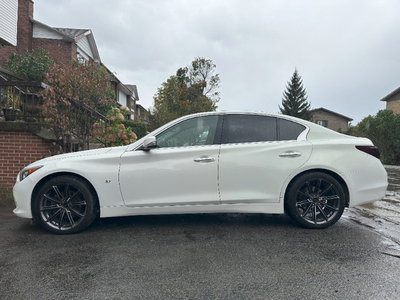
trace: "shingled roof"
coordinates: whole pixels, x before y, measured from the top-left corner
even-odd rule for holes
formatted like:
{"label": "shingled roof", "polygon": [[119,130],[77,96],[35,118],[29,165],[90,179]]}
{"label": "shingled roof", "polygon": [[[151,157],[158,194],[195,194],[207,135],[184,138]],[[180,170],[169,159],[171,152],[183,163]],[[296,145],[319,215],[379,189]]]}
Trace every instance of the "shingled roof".
{"label": "shingled roof", "polygon": [[97,58],[100,62],[100,56],[94,38],[92,31],[90,29],[86,29],[64,28],[58,28],[47,25],[36,20],[31,18],[30,21],[35,24],[37,24],[46,28],[49,30],[53,31],[62,36],[64,40],[77,43],[80,39],[86,36],[88,36],[87,37],[95,59]]}
{"label": "shingled roof", "polygon": [[53,29],[64,35],[69,37],[75,40],[83,35],[90,34],[92,30],[88,29],[82,29],[64,28],[57,28],[53,27],[52,29]]}
{"label": "shingled roof", "polygon": [[321,108],[317,108],[310,111],[312,112],[319,111],[324,111],[335,115],[343,118],[347,120],[348,121],[352,121],[353,119],[348,117],[335,112],[322,107]]}

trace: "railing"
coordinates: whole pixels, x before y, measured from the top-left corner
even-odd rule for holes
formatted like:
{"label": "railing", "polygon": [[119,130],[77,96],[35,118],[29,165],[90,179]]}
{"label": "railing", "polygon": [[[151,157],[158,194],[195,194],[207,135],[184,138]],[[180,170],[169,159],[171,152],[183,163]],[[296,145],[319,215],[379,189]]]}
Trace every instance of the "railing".
{"label": "railing", "polygon": [[0,68],[0,99],[1,115],[7,120],[16,120],[36,122],[40,120],[40,110],[41,100],[37,94],[40,91],[47,86],[41,82],[34,82],[25,80],[17,75]]}
{"label": "railing", "polygon": [[[21,77],[4,69],[0,68],[0,117],[3,117],[6,121],[21,122],[32,122],[45,123],[53,125],[53,132],[56,137],[53,143],[55,147],[54,153],[60,153],[73,152],[93,148],[93,142],[96,143],[91,134],[92,128],[92,124],[101,120],[104,127],[108,124],[108,119],[93,109],[84,105],[78,101],[68,99],[70,105],[63,109],[59,119],[54,119],[50,121],[44,117],[41,108],[44,100],[38,95],[41,90],[49,86],[41,82],[36,82],[28,81]],[[70,120],[74,120],[67,127],[61,118]]]}

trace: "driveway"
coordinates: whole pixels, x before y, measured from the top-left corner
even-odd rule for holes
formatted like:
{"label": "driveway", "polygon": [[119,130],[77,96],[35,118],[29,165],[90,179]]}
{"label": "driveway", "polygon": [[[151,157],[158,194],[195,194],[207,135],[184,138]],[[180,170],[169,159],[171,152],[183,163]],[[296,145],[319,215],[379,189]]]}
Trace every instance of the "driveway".
{"label": "driveway", "polygon": [[384,206],[393,205],[399,210],[397,173],[400,169],[395,169],[385,204],[346,210],[344,216],[336,225],[324,230],[310,230],[299,228],[286,215],[230,214],[203,214],[172,216],[145,216],[102,219],[80,234],[61,236],[48,234],[37,225],[14,216],[11,207],[0,207],[0,291],[1,299],[232,299],[398,299],[400,292],[400,250],[397,217],[374,214]]}

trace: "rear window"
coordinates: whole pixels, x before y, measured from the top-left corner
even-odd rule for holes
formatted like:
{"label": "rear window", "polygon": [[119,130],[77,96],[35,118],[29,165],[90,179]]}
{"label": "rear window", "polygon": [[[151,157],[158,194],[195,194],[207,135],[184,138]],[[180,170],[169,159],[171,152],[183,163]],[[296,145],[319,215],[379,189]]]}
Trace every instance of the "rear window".
{"label": "rear window", "polygon": [[270,116],[254,115],[242,115],[238,114],[236,115],[226,115],[224,119],[222,144],[237,143],[242,143],[261,142],[283,140],[297,140],[298,137],[307,127],[294,122]]}
{"label": "rear window", "polygon": [[288,120],[282,119],[278,119],[279,129],[279,140],[297,140],[297,139],[301,132],[303,132],[306,128],[306,127],[302,125]]}
{"label": "rear window", "polygon": [[245,143],[252,142],[273,141],[277,141],[277,123],[275,117],[252,115],[226,115],[224,122],[224,136],[223,143]]}

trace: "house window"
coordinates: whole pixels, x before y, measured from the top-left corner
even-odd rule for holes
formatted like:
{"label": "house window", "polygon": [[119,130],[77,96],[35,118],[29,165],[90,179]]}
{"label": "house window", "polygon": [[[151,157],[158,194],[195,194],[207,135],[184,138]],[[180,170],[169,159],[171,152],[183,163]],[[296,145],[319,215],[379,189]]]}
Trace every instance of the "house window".
{"label": "house window", "polygon": [[85,57],[78,52],[77,53],[77,58],[79,63],[83,64],[87,64],[88,61],[85,59]]}
{"label": "house window", "polygon": [[323,127],[327,127],[327,122],[328,124],[327,120],[318,120],[317,119],[316,124],[323,126]]}

